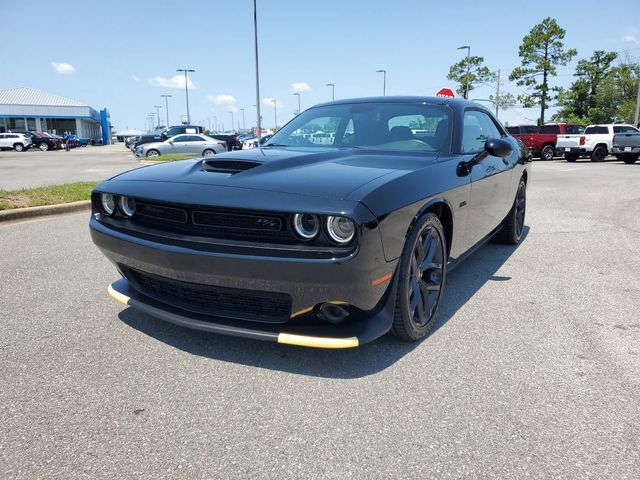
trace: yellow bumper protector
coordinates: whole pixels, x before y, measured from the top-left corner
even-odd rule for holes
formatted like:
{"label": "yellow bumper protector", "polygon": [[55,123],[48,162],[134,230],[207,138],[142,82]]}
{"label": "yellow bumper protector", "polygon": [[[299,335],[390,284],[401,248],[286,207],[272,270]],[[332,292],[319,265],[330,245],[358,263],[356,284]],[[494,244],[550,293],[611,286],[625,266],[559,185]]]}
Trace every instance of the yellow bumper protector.
{"label": "yellow bumper protector", "polygon": [[126,305],[129,305],[130,297],[127,296],[115,290],[112,286],[113,285],[109,285],[108,288],[108,292],[111,297],[120,302]]}
{"label": "yellow bumper protector", "polygon": [[283,332],[278,335],[278,343],[285,344],[309,347],[333,349],[351,348],[358,347],[359,342],[357,337],[340,338],[318,337],[285,333]]}

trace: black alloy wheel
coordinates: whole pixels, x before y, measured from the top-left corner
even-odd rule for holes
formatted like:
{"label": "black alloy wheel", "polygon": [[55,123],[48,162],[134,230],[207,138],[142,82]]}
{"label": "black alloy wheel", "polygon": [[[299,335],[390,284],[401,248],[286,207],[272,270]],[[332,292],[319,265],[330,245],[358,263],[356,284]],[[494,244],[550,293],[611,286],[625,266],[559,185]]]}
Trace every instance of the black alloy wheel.
{"label": "black alloy wheel", "polygon": [[552,160],[555,154],[555,148],[551,145],[547,145],[545,146],[544,146],[541,152],[541,158],[545,160]]}
{"label": "black alloy wheel", "polygon": [[499,239],[504,243],[514,245],[518,244],[520,242],[524,229],[526,213],[526,184],[523,178],[522,178],[519,183],[513,205],[503,222],[502,228],[499,235]]}
{"label": "black alloy wheel", "polygon": [[627,156],[624,156],[623,159],[624,163],[627,164],[632,164],[636,162],[639,158],[639,156],[637,155],[631,155]]}
{"label": "black alloy wheel", "polygon": [[578,157],[579,156],[575,155],[565,154],[565,157],[566,161],[571,162],[576,162],[576,161]]}
{"label": "black alloy wheel", "polygon": [[605,147],[601,146],[597,146],[592,152],[590,157],[592,162],[602,162],[604,161],[607,154],[607,151]]}
{"label": "black alloy wheel", "polygon": [[399,277],[395,311],[392,332],[398,338],[408,341],[414,341],[426,336],[433,327],[444,288],[446,277],[446,239],[442,225],[437,215],[433,213],[427,213],[418,220],[413,228],[405,246],[398,271]]}

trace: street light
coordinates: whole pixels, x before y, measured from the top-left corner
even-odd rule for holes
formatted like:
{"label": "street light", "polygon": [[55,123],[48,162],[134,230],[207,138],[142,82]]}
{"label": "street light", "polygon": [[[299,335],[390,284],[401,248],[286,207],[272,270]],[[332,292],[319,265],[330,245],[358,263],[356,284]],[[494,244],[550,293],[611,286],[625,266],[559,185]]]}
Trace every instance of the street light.
{"label": "street light", "polygon": [[383,96],[386,96],[386,70],[382,69],[378,70],[377,69],[376,73],[383,73]]}
{"label": "street light", "polygon": [[331,86],[332,88],[332,101],[336,100],[335,99],[335,84],[331,83],[329,83],[325,85],[327,86]]}
{"label": "street light", "polygon": [[188,91],[188,78],[187,76],[188,72],[195,72],[195,70],[191,69],[176,69],[177,72],[184,72],[185,82],[186,107],[187,109],[187,123],[189,124],[191,123],[190,118],[189,106]]}
{"label": "street light", "polygon": [[[163,108],[160,106],[156,105],[152,106],[156,109],[157,115],[157,126],[160,127],[160,108]],[[167,126],[168,128],[168,125]]]}
{"label": "street light", "polygon": [[256,0],[253,0],[254,20],[254,38],[255,60],[256,84],[256,104],[257,126],[257,136],[259,141],[261,135],[261,124],[260,101],[259,76],[258,42],[257,27],[257,15]]}
{"label": "street light", "polygon": [[242,113],[242,131],[246,133],[245,115],[245,110],[244,108],[240,108],[240,110]]}
{"label": "street light", "polygon": [[217,116],[214,115],[213,117],[214,119],[214,131],[217,132],[218,132],[218,129]]}
{"label": "street light", "polygon": [[300,93],[294,93],[293,95],[298,97],[298,110],[297,114],[299,115],[301,111],[300,102]]}
{"label": "street light", "polygon": [[168,102],[168,98],[172,97],[172,95],[168,95],[164,94],[159,96],[165,98],[165,105],[166,113],[167,127],[169,127],[169,117]]}
{"label": "street light", "polygon": [[231,115],[231,129],[233,132],[234,126],[234,112],[230,110],[229,112]]}
{"label": "street light", "polygon": [[468,100],[469,86],[469,82],[470,62],[469,64],[470,56],[470,46],[461,46],[456,49],[461,50],[467,49],[467,72],[465,78],[465,87],[464,98]]}
{"label": "street light", "polygon": [[274,120],[275,124],[274,126],[274,130],[277,130],[277,105],[276,100],[274,97],[272,100],[274,107]]}

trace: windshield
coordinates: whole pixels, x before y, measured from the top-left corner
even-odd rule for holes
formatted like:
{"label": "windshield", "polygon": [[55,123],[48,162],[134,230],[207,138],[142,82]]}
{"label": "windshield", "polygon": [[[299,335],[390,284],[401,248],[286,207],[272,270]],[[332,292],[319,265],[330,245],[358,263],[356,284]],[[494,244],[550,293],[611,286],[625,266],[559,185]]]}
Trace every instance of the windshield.
{"label": "windshield", "polygon": [[298,116],[280,130],[267,142],[265,146],[337,148],[346,147],[403,151],[416,151],[449,153],[451,148],[452,116],[450,108],[446,106],[420,103],[360,103],[323,106],[309,109]]}

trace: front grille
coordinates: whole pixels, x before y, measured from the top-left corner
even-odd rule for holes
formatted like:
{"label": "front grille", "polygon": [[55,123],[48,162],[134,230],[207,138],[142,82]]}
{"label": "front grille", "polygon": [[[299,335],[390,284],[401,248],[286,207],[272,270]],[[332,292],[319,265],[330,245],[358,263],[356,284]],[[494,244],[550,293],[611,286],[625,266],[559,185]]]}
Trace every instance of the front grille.
{"label": "front grille", "polygon": [[181,234],[231,240],[276,242],[286,244],[292,244],[298,241],[290,228],[288,214],[233,209],[179,206],[173,206],[157,203],[152,203],[140,200],[136,202],[136,213],[131,221],[140,225]]}
{"label": "front grille", "polygon": [[123,271],[128,280],[142,293],[156,300],[178,308],[200,314],[244,320],[271,323],[282,323],[289,320],[291,312],[291,297],[285,293],[257,291],[183,282],[123,267]]}

